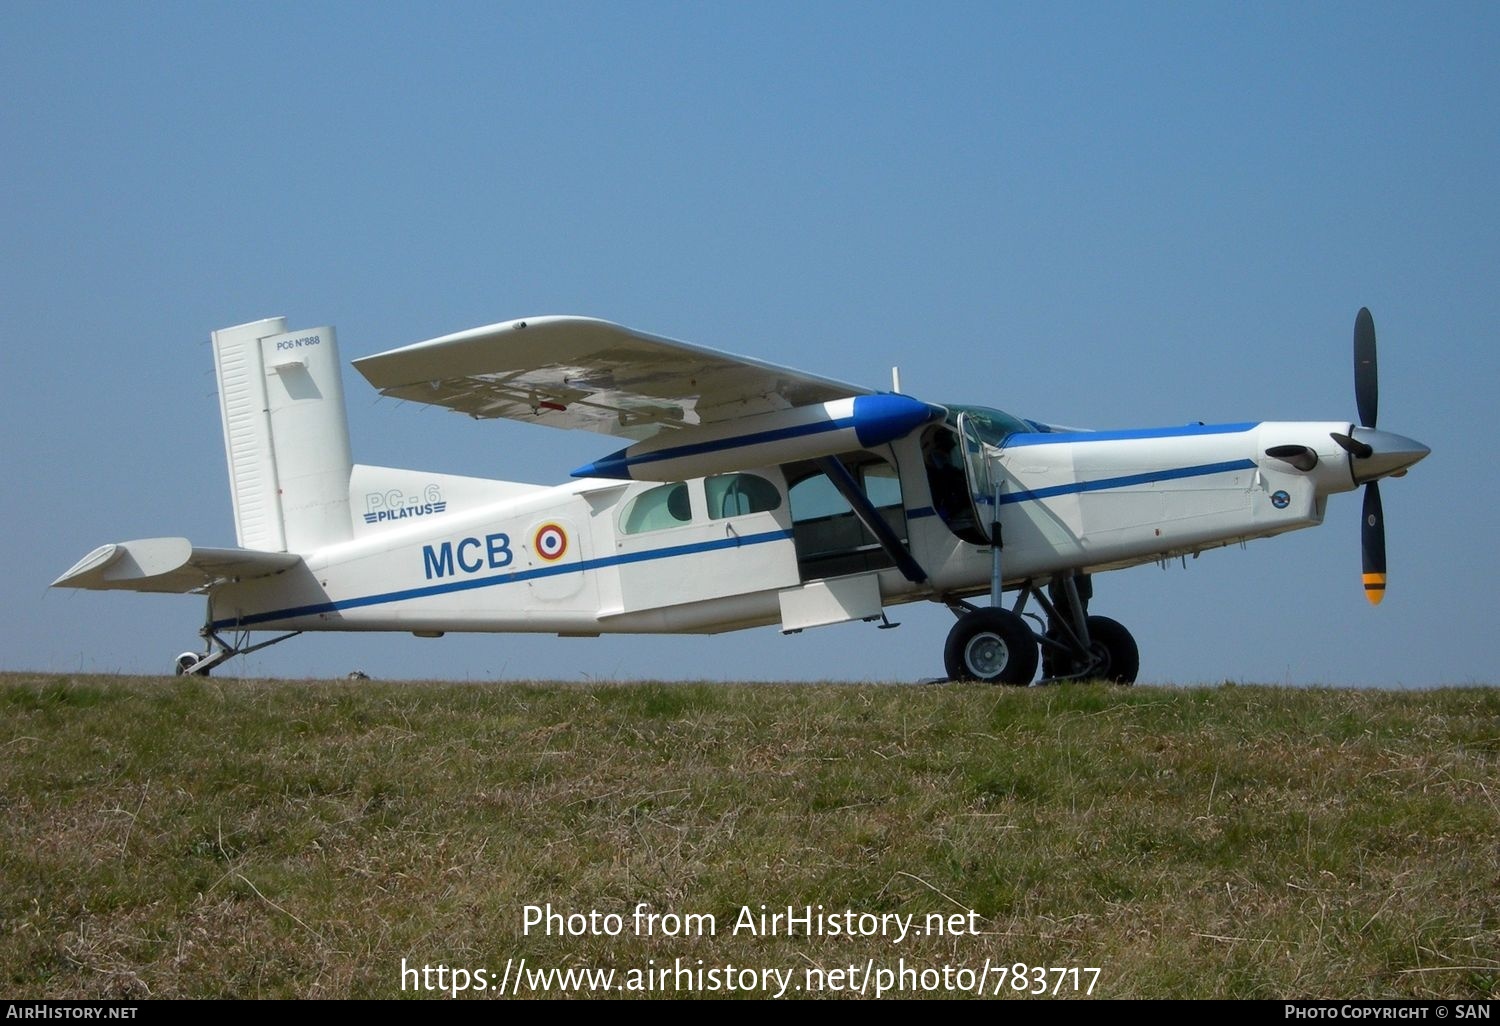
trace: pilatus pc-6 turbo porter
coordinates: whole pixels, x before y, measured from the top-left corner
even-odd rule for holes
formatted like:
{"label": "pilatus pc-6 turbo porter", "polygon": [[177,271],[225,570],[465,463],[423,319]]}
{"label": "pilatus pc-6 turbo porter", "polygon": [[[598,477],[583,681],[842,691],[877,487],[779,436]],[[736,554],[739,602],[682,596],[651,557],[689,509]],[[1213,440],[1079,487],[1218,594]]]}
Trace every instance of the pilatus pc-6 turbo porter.
{"label": "pilatus pc-6 turbo porter", "polygon": [[895,391],[881,392],[580,317],[544,316],[477,328],[363,358],[353,364],[381,394],[482,418],[502,418],[615,436],[630,443],[573,472],[573,481],[554,487],[353,464],[333,328],[288,331],[281,317],[223,329],[212,334],[238,546],[210,549],[177,537],[102,545],[57,579],[55,586],[198,594],[208,598],[203,650],[178,656],[177,672],[203,675],[230,658],[308,631],[531,632],[587,637],[608,633],[711,633],[772,624],[787,632],[853,620],[888,624],[885,607],[920,600],[943,603],[957,616],[943,653],[950,678],[1023,685],[1036,676],[1134,681],[1140,664],[1135,640],[1118,621],[1088,613],[1092,575],[1320,524],[1330,495],[1364,486],[1364,587],[1372,603],[1384,594],[1385,556],[1378,479],[1402,474],[1430,451],[1415,440],[1378,430],[1375,336],[1369,312],[1361,309],[1353,333],[1358,422],[1229,422],[1120,432],[1060,428],[978,406],[933,404]]}

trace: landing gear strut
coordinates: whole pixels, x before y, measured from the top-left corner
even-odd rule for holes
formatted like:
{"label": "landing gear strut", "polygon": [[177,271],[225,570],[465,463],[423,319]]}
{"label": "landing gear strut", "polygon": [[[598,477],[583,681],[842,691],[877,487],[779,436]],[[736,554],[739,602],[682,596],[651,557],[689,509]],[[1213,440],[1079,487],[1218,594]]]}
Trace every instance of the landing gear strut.
{"label": "landing gear strut", "polygon": [[[950,679],[1027,686],[1037,671],[1039,649],[1044,683],[1086,679],[1104,680],[1123,685],[1133,684],[1140,668],[1137,644],[1127,629],[1111,618],[1086,613],[1092,589],[1087,575],[1054,578],[1045,593],[1031,581],[1025,582],[1012,609],[976,607],[966,602],[952,602],[949,607],[960,618],[948,635],[943,658]],[[1046,632],[1039,634],[1026,622],[1025,606],[1034,598],[1046,617]]]}
{"label": "landing gear strut", "polygon": [[1134,638],[1124,626],[1111,618],[1087,614],[1088,604],[1092,597],[1092,584],[1089,575],[1077,574],[1053,579],[1045,595],[1027,585],[1047,614],[1047,629],[1041,640],[1045,680],[1098,679],[1128,686],[1135,682],[1139,668],[1139,654]]}
{"label": "landing gear strut", "polygon": [[174,662],[174,675],[209,676],[213,669],[235,656],[254,652],[299,635],[301,631],[290,632],[252,645],[246,644],[249,639],[249,631],[236,632],[232,641],[227,641],[209,626],[204,626],[199,633],[205,639],[206,651],[201,655],[194,652],[185,652],[177,656]]}

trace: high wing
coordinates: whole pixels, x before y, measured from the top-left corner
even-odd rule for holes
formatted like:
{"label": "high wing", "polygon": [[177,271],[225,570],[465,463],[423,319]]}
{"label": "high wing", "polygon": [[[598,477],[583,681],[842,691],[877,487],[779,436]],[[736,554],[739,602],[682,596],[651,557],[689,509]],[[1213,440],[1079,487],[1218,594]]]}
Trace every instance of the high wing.
{"label": "high wing", "polygon": [[629,329],[603,320],[572,316],[548,316],[505,322],[453,334],[356,360],[353,365],[385,396],[441,406],[479,418],[504,418],[641,440],[668,429],[709,424],[872,393],[870,389]]}
{"label": "high wing", "polygon": [[90,590],[123,590],[164,593],[192,593],[230,579],[250,579],[269,575],[289,569],[302,561],[298,554],[234,548],[210,548],[193,546],[187,538],[155,538],[108,544],[95,549],[52,583],[52,587],[71,587]]}

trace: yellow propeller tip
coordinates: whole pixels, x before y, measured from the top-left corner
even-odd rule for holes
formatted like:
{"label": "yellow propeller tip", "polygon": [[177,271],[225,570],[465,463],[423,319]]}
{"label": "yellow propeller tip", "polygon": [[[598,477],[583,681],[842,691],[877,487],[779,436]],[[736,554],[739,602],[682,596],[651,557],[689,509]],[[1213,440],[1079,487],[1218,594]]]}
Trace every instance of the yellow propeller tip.
{"label": "yellow propeller tip", "polygon": [[1382,573],[1367,573],[1362,576],[1367,600],[1373,605],[1378,605],[1384,597],[1386,588],[1386,575]]}

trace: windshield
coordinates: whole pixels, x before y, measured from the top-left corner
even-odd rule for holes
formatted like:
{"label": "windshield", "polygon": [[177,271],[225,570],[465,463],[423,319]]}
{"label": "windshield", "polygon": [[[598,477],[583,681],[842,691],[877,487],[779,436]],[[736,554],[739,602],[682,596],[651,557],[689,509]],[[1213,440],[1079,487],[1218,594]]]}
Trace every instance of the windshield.
{"label": "windshield", "polygon": [[980,406],[947,404],[948,413],[947,424],[955,427],[959,414],[967,414],[968,420],[985,443],[998,448],[1002,446],[1006,438],[1013,434],[1030,432],[1036,430],[1031,425],[1005,412],[992,408]]}

